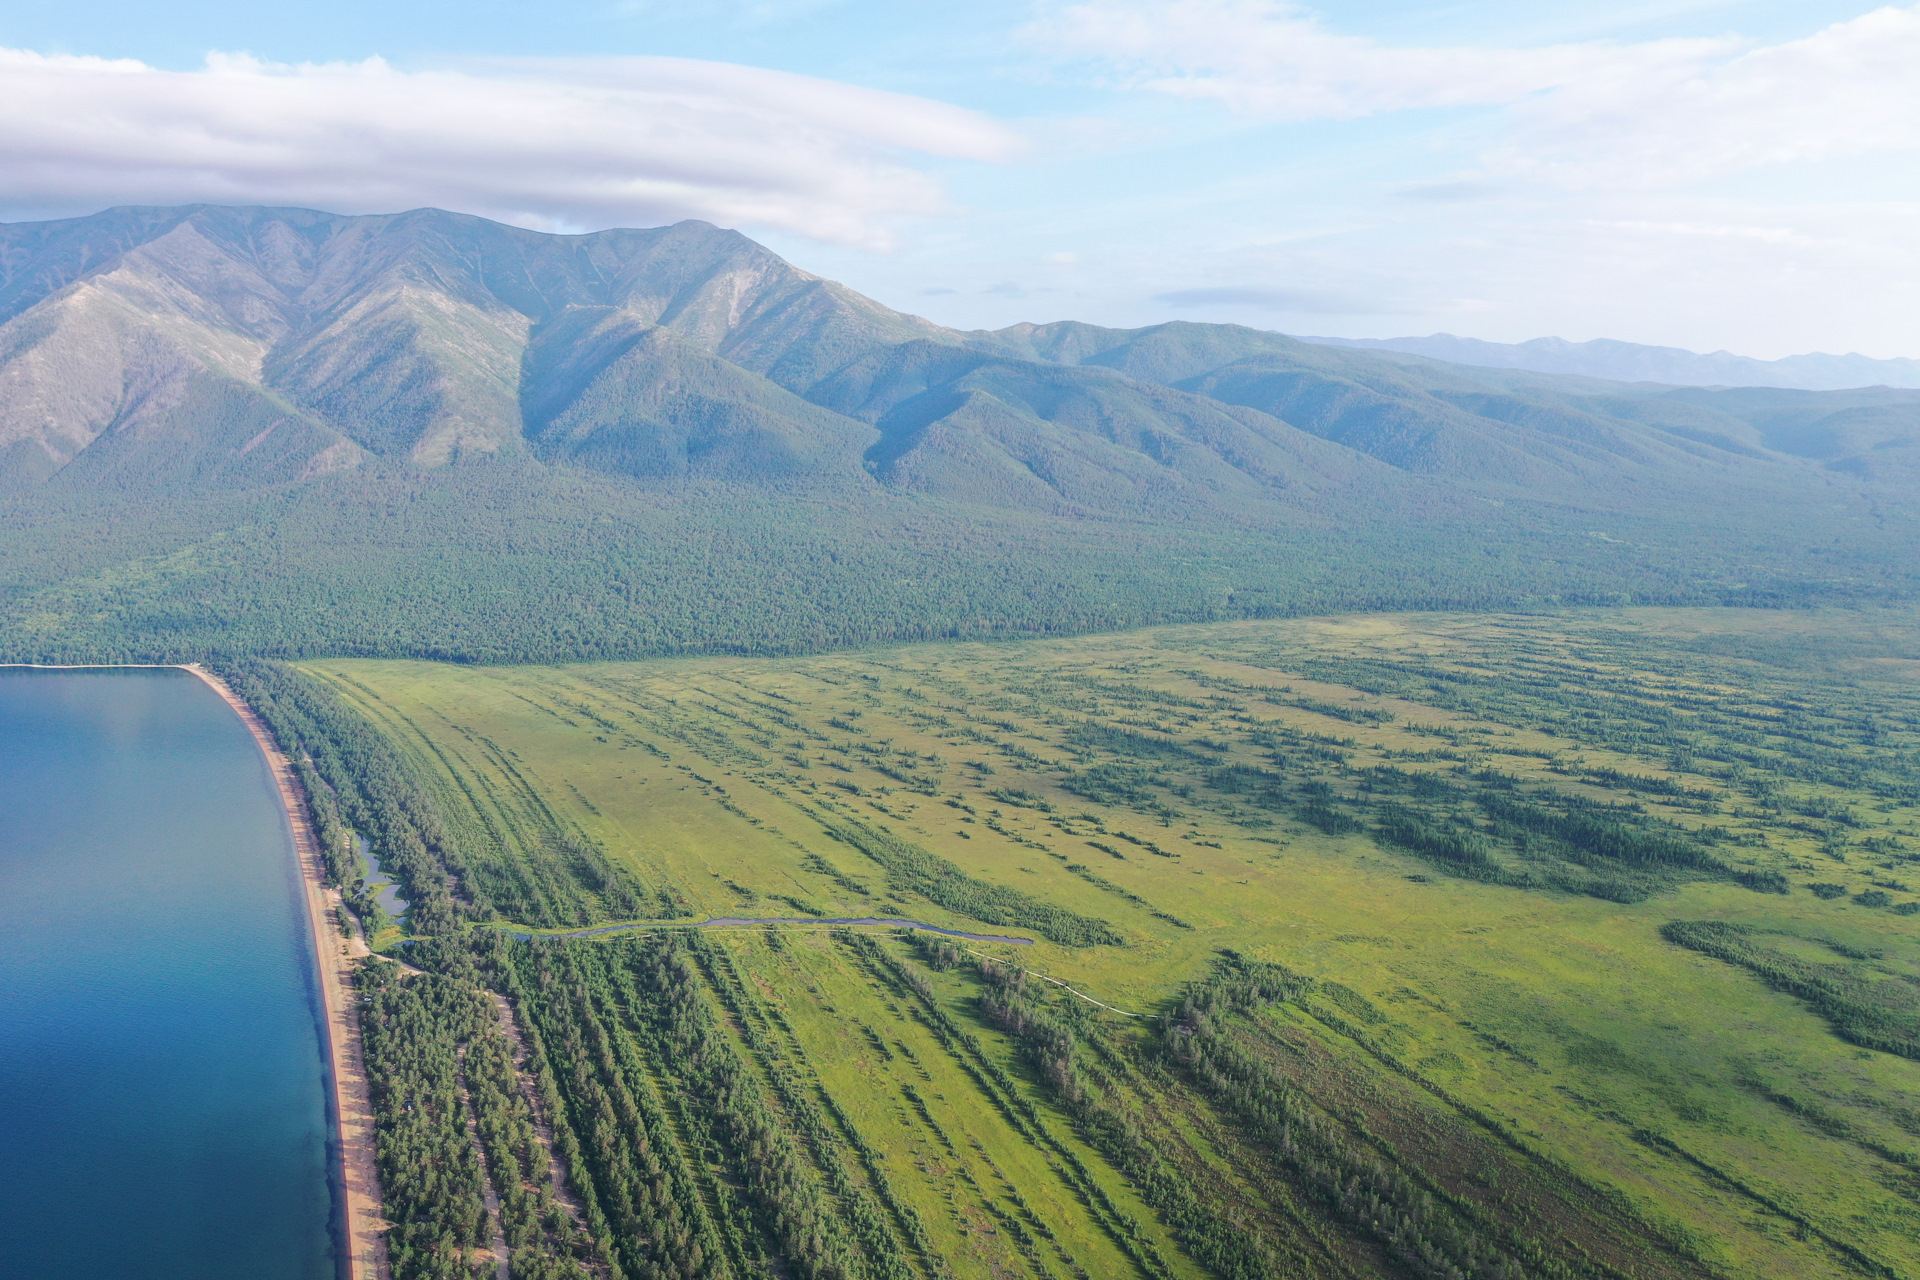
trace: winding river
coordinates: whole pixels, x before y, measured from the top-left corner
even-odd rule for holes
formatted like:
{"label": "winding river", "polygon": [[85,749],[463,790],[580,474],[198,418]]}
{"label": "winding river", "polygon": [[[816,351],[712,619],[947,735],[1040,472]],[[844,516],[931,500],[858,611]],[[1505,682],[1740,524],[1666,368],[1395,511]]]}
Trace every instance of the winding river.
{"label": "winding river", "polygon": [[336,1276],[326,1065],[310,941],[286,819],[267,769],[244,725],[210,688],[184,671],[166,669],[0,670],[0,1117],[0,1276],[61,1280],[331,1280]]}

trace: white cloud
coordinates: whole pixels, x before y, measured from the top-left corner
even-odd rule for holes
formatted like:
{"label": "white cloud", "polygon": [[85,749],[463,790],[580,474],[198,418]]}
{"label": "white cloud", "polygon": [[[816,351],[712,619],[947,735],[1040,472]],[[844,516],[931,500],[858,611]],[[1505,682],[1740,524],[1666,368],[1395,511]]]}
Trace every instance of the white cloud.
{"label": "white cloud", "polygon": [[1572,188],[1661,187],[1780,164],[1852,158],[1920,148],[1920,7],[1878,9],[1801,39],[1660,70],[1571,82],[1525,107],[1510,141],[1487,158],[1498,167]]}
{"label": "white cloud", "polygon": [[[1920,209],[1915,203],[1811,205],[1785,210],[1768,204],[1634,191],[1585,195],[1550,203],[1424,206],[1406,223],[1379,222],[1346,235],[1313,241],[1191,247],[1182,253],[1141,253],[1134,262],[1103,263],[1098,285],[1111,291],[1092,307],[1109,324],[1145,324],[1169,318],[1182,306],[1206,305],[1202,318],[1301,332],[1380,337],[1448,331],[1507,342],[1554,334],[1578,340],[1604,337],[1708,351],[1722,348],[1770,358],[1822,349],[1901,357],[1920,351],[1920,327],[1911,304],[1911,282],[1920,276],[1920,248],[1910,233]],[[1127,285],[1138,291],[1131,311],[1107,299]]]}
{"label": "white cloud", "polygon": [[885,245],[890,218],[936,214],[947,208],[942,186],[912,163],[915,156],[1000,161],[1019,150],[1013,132],[982,115],[942,103],[745,66],[680,59],[494,60],[409,72],[381,61],[278,66],[241,55],[212,54],[200,70],[176,73],[133,62],[0,50],[0,201],[13,211],[79,211],[105,204],[206,202],[307,204],[351,213],[439,205],[545,228],[575,230],[699,217],[720,223],[778,229],[845,244]]}
{"label": "white cloud", "polygon": [[1330,31],[1309,10],[1276,0],[1089,0],[1055,9],[1027,32],[1062,55],[1097,59],[1118,84],[1175,96],[1215,100],[1255,117],[1282,120],[1343,119],[1417,109],[1480,107],[1504,109],[1507,135],[1481,159],[1488,169],[1573,188],[1668,185],[1781,163],[1885,153],[1920,145],[1920,6],[1882,8],[1801,39],[1768,46],[1730,39],[1673,39],[1638,42],[1587,41],[1534,48],[1398,47]]}
{"label": "white cloud", "polygon": [[1279,312],[1295,315],[1361,315],[1391,313],[1398,309],[1391,306],[1321,292],[1224,286],[1184,289],[1153,295],[1151,300],[1179,309],[1232,308]]}
{"label": "white cloud", "polygon": [[[1122,83],[1178,96],[1215,99],[1242,111],[1287,120],[1351,118],[1407,109],[1499,105],[1622,68],[1622,47],[1597,43],[1564,44],[1535,49],[1403,48],[1331,32],[1305,7],[1268,0],[1093,0],[1060,8],[1028,29],[1029,35],[1063,52],[1111,62]],[[1666,40],[1631,46],[1629,62],[1643,66],[1688,65],[1731,47],[1725,40]]]}

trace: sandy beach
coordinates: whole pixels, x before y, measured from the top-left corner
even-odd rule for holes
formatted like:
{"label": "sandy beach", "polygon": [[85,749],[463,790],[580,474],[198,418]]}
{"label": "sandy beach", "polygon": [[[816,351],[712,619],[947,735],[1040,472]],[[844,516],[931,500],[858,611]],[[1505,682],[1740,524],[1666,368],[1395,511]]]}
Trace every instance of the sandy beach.
{"label": "sandy beach", "polygon": [[357,1004],[351,997],[351,968],[356,952],[365,953],[364,943],[342,939],[336,922],[341,894],[326,885],[323,858],[294,772],[263,720],[218,677],[191,663],[184,668],[211,686],[247,725],[273,773],[291,827],[300,864],[323,1001],[342,1165],[337,1171],[343,1187],[348,1255],[345,1280],[389,1280],[379,1186],[376,1172],[374,1126],[364,1065]]}

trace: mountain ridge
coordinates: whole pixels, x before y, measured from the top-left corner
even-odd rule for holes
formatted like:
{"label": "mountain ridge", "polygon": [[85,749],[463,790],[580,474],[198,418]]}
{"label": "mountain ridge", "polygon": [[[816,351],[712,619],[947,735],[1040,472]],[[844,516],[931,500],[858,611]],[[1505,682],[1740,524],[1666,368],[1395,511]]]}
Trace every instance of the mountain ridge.
{"label": "mountain ridge", "polygon": [[1776,449],[1748,400],[1683,404],[1661,389],[1512,381],[1491,385],[1470,367],[1327,346],[1240,327],[1175,322],[1128,331],[1072,322],[963,333],[895,310],[791,265],[741,234],[698,222],[559,237],[432,209],[352,218],[303,210],[129,207],[66,222],[0,226],[0,466],[14,487],[43,482],[102,440],[116,477],[132,479],[149,453],[153,475],[225,483],[299,482],[387,457],[435,468],[474,454],[512,453],[624,475],[847,484],[866,478],[919,493],[1061,510],[1289,505],[1336,482],[1379,494],[1418,477],[1433,504],[1452,501],[1451,490],[1609,501],[1607,493],[1678,484],[1705,465],[1730,484],[1795,484],[1802,461],[1906,474],[1915,451],[1902,398],[1864,405],[1873,423],[1795,423],[1797,446]]}
{"label": "mountain ridge", "polygon": [[1374,339],[1303,336],[1301,342],[1416,355],[1460,364],[1602,378],[1614,381],[1721,387],[1768,387],[1810,390],[1842,390],[1871,387],[1920,388],[1920,360],[1909,358],[1879,359],[1852,352],[1842,355],[1814,352],[1767,361],[1722,350],[1704,354],[1678,348],[1630,343],[1611,339],[1572,342],[1558,337],[1545,337],[1511,345],[1439,333],[1427,336]]}
{"label": "mountain ridge", "polygon": [[[734,336],[733,356],[769,367],[809,344],[781,331],[801,327],[811,339],[837,308],[842,326],[880,329],[892,315],[843,289],[791,267],[744,237],[703,224],[558,238],[439,210],[347,219],[303,210],[239,210],[202,206],[182,211],[114,210],[47,230],[49,223],[0,227],[0,260],[7,261],[0,335],[26,328],[36,347],[53,344],[46,378],[20,377],[43,407],[52,399],[43,384],[93,361],[91,395],[53,407],[53,440],[84,445],[143,401],[170,403],[179,368],[196,366],[289,399],[374,453],[403,446],[424,464],[443,463],[461,449],[491,452],[516,445],[520,432],[520,358],[534,326],[570,306],[617,305],[716,350]],[[112,399],[114,372],[131,373],[127,398]],[[749,282],[765,315],[740,314]],[[84,242],[104,232],[113,253],[89,253]],[[49,462],[63,466],[72,449],[49,448]]]}
{"label": "mountain ridge", "polygon": [[1412,355],[1318,345],[1258,329],[1176,322],[1123,331],[1074,321],[962,332],[902,313],[790,264],[745,236],[700,222],[559,237],[435,210],[354,218],[309,211],[196,206],[0,228],[0,650],[37,659],[269,649],[512,658],[736,648],[771,651],[934,635],[990,635],[1343,607],[1474,607],[1542,601],[1847,599],[1911,589],[1920,471],[1920,391],[1679,388],[1447,363]]}

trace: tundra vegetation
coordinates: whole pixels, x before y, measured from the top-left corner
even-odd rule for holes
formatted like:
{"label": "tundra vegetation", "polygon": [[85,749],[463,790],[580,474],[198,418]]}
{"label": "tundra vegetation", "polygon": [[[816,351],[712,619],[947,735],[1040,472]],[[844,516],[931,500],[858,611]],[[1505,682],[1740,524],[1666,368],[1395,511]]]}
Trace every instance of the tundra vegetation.
{"label": "tundra vegetation", "polygon": [[[543,667],[341,658],[226,666],[297,760],[339,881],[357,887],[356,835],[401,879],[407,919],[372,919],[381,951],[360,976],[396,1277],[548,1277],[1068,1278],[1911,1276],[1920,1264],[1920,617],[1909,611],[1616,610],[1527,616],[1399,615],[1181,625],[1106,637],[909,646],[813,657],[695,657]],[[694,925],[709,919],[900,918],[1028,946],[884,926]]]}

